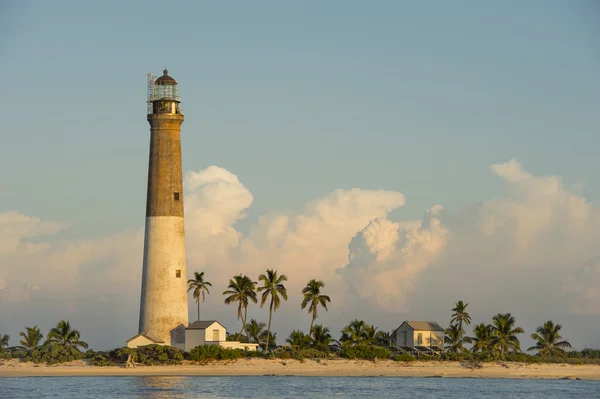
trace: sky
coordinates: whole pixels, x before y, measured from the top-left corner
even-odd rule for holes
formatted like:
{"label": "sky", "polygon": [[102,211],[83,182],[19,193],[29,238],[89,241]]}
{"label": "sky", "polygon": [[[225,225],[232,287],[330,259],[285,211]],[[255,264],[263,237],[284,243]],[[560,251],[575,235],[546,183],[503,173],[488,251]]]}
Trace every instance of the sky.
{"label": "sky", "polygon": [[[256,276],[270,266],[289,276],[290,300],[275,314],[274,325],[280,344],[293,328],[309,328],[310,316],[299,308],[301,287],[311,278],[323,279],[333,303],[318,319],[335,333],[355,317],[390,331],[406,320],[435,320],[446,327],[455,301],[467,301],[474,322],[490,322],[494,314],[511,312],[527,333],[521,337],[524,348],[532,344],[528,336],[547,319],[563,324],[563,335],[579,348],[600,346],[600,204],[599,159],[600,49],[598,43],[600,8],[595,1],[453,1],[355,1],[85,2],[4,1],[0,3],[0,71],[3,88],[0,93],[0,329],[16,345],[19,331],[36,323],[44,332],[66,318],[95,349],[116,348],[137,333],[150,127],[146,120],[146,73],[160,75],[165,67],[178,82],[185,118],[182,128],[188,274],[203,270],[214,287],[203,306],[203,314],[237,331],[236,309],[223,304],[222,294],[230,277],[241,272]],[[250,307],[250,317],[267,321],[267,311]],[[195,306],[190,297],[190,320],[195,320]]]}

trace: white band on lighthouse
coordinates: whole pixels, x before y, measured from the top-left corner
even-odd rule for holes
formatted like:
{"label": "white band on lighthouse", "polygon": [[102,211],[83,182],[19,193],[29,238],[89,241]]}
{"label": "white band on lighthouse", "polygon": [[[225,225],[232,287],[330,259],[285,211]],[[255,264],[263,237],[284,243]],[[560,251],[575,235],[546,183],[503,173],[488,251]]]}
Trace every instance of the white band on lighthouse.
{"label": "white band on lighthouse", "polygon": [[165,216],[146,218],[144,251],[144,270],[139,331],[145,332],[175,346],[180,342],[172,342],[172,329],[178,325],[188,326],[188,315],[186,285],[186,269],[184,221],[183,217]]}

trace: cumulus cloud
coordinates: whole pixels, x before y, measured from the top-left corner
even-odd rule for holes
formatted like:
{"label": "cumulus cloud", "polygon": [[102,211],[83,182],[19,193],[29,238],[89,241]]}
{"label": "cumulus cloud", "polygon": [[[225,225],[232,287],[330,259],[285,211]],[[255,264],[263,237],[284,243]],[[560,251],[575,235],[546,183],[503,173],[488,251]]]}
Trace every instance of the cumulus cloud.
{"label": "cumulus cloud", "polygon": [[43,222],[38,218],[30,217],[15,211],[0,214],[0,254],[14,253],[18,251],[33,252],[46,248],[44,244],[37,244],[27,240],[42,236],[51,236],[67,226],[63,224],[55,222]]}
{"label": "cumulus cloud", "polygon": [[398,224],[384,218],[380,218],[373,220],[351,240],[349,247],[349,262],[346,267],[337,270],[344,278],[351,293],[366,302],[372,302],[380,308],[385,308],[391,311],[406,311],[405,298],[414,288],[414,283],[422,272],[434,261],[445,245],[449,233],[447,228],[443,226],[438,217],[443,208],[438,205],[429,209],[421,225],[417,227],[405,229]]}
{"label": "cumulus cloud", "polygon": [[237,246],[243,235],[234,228],[234,224],[245,217],[245,211],[253,203],[253,197],[249,190],[240,182],[237,176],[225,169],[215,166],[211,166],[201,171],[191,171],[186,174],[184,180],[186,195],[184,200],[187,246],[188,258],[199,265],[208,264],[221,260],[226,256],[228,250]]}
{"label": "cumulus cloud", "polygon": [[571,302],[571,311],[578,314],[600,315],[600,255],[588,261],[582,266],[577,268],[570,273],[565,283],[562,287],[562,292],[566,295],[573,298]]}
{"label": "cumulus cloud", "polygon": [[[399,192],[380,190],[337,190],[307,203],[301,210],[265,213],[244,234],[235,224],[245,217],[254,197],[231,171],[215,166],[185,174],[185,203],[188,274],[202,269],[214,286],[203,308],[204,317],[218,318],[232,329],[238,328],[234,309],[224,306],[221,294],[231,276],[243,272],[255,277],[269,267],[289,276],[290,299],[273,323],[283,337],[293,328],[306,328],[310,318],[299,307],[301,287],[311,278],[324,279],[332,301],[331,311],[319,317],[335,331],[351,318],[364,318],[387,329],[407,318],[433,318],[445,324],[452,302],[461,299],[472,303],[472,316],[490,319],[493,313],[511,311],[519,317],[548,317],[598,313],[600,277],[598,241],[600,234],[600,208],[565,188],[559,176],[535,176],[525,171],[520,163],[514,160],[491,166],[491,170],[504,184],[504,195],[464,208],[453,215],[437,205],[427,210],[421,220],[398,221],[390,218],[389,212],[404,205],[405,197]],[[68,226],[58,222],[44,221],[16,212],[0,213],[0,318],[12,320],[15,337],[24,325],[48,323],[48,328],[61,318],[71,317],[93,345],[106,348],[119,345],[136,332],[142,260],[143,230],[124,231],[102,239],[60,240],[52,236]],[[600,323],[579,319],[578,335],[595,343],[586,332]],[[250,317],[265,318],[267,313],[253,308]]]}

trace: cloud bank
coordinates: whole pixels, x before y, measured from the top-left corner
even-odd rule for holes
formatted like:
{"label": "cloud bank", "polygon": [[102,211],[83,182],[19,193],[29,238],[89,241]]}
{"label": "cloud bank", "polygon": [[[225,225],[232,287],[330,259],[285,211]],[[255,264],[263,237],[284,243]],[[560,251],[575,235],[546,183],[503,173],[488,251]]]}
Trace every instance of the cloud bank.
{"label": "cloud bank", "polygon": [[[504,185],[503,195],[450,214],[438,204],[425,211],[422,220],[392,220],[388,214],[406,202],[403,193],[381,190],[336,190],[296,211],[272,212],[261,216],[246,233],[238,230],[235,224],[244,218],[254,199],[249,189],[229,170],[215,166],[185,174],[185,210],[189,275],[201,269],[214,286],[203,307],[203,317],[220,319],[232,331],[238,328],[234,309],[223,304],[221,293],[232,275],[243,272],[255,277],[267,268],[275,268],[289,276],[290,300],[282,306],[273,322],[281,343],[292,328],[306,329],[310,321],[308,314],[299,308],[301,287],[311,278],[323,279],[332,301],[330,312],[321,312],[319,321],[331,326],[334,333],[352,318],[362,318],[387,330],[398,326],[403,319],[433,319],[447,325],[451,305],[458,300],[469,301],[474,321],[488,321],[496,312],[512,312],[528,331],[550,318],[565,325],[564,330],[575,345],[600,346],[596,333],[600,323],[589,316],[600,314],[600,208],[566,189],[558,176],[532,176],[515,160],[491,166],[491,171]],[[119,346],[137,330],[143,237],[143,230],[123,231],[102,239],[78,240],[57,240],[54,235],[69,226],[56,221],[44,221],[15,211],[0,214],[0,333],[10,333],[13,345],[23,327],[36,324],[47,330],[62,318],[70,318],[94,347],[105,348]],[[253,306],[249,316],[265,320],[267,312]],[[193,321],[195,307],[190,306],[190,316]]]}

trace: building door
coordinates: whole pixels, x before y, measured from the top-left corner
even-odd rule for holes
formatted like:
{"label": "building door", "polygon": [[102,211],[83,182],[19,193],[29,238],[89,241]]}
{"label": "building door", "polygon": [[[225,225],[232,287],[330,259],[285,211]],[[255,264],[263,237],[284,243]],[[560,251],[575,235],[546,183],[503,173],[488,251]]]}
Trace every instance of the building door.
{"label": "building door", "polygon": [[419,346],[423,344],[423,335],[422,333],[418,333],[417,338],[417,345],[419,345]]}
{"label": "building door", "polygon": [[407,341],[407,333],[405,330],[403,333],[403,339],[402,346],[408,346]]}
{"label": "building door", "polygon": [[216,341],[220,341],[220,333],[219,335],[220,331],[218,329],[214,329],[213,332],[213,339],[211,340]]}

